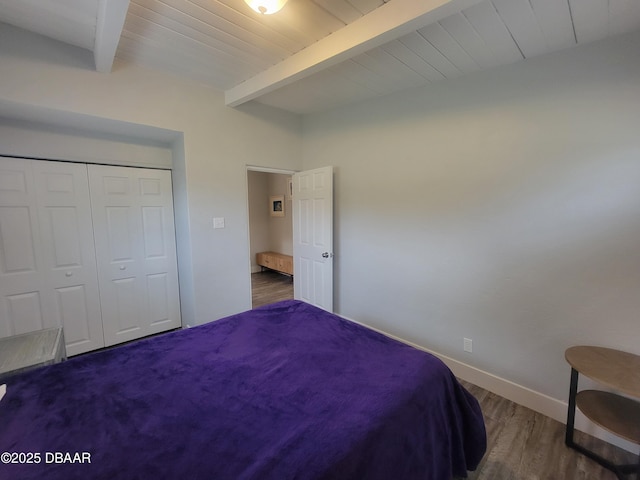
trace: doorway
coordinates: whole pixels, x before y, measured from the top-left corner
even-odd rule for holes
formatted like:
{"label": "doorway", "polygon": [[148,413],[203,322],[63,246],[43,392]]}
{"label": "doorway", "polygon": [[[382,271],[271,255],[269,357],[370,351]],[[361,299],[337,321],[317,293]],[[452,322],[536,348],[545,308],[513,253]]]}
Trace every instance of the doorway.
{"label": "doorway", "polygon": [[[293,256],[293,239],[291,185],[292,172],[254,167],[248,167],[247,171],[249,219],[249,233],[252,299],[252,308],[286,299],[293,299],[293,277],[273,269],[266,268],[259,265],[257,259],[257,254],[263,252],[272,252]],[[272,208],[272,202],[276,202],[277,209]]]}

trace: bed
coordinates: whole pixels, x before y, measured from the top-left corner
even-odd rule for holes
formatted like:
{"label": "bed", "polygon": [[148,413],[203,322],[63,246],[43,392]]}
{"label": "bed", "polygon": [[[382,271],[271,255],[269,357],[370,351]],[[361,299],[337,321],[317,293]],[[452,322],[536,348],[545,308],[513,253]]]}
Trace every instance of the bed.
{"label": "bed", "polygon": [[3,454],[0,479],[89,479],[330,480],[443,480],[465,476],[477,466],[486,449],[486,433],[478,401],[461,386],[448,368],[438,358],[308,304],[292,300],[269,305],[199,326],[165,334],[17,375],[8,380],[6,395],[0,402],[0,450]]}

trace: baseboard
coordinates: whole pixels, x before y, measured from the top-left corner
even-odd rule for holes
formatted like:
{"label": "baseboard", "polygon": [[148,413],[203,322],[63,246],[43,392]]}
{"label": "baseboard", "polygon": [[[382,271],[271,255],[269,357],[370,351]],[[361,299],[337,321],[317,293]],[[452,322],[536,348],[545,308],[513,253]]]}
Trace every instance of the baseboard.
{"label": "baseboard", "polygon": [[[472,366],[383,331],[346,317],[342,317],[348,320],[418,349],[434,355],[443,361],[457,377],[462,379],[514,402],[551,418],[566,425],[568,404],[565,402],[551,397]],[[575,419],[575,428],[583,432],[635,454],[639,453],[637,445],[620,438],[597,426],[590,421],[578,410]],[[569,386],[569,378],[567,378],[567,393]]]}

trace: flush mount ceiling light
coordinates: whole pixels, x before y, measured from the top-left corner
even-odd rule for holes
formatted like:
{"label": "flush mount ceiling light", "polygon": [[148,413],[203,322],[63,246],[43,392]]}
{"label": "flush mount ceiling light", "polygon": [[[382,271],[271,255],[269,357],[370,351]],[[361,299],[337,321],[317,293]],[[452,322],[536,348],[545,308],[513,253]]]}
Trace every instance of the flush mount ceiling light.
{"label": "flush mount ceiling light", "polygon": [[287,0],[244,0],[252,9],[259,13],[264,14],[272,14],[277,12],[286,4]]}

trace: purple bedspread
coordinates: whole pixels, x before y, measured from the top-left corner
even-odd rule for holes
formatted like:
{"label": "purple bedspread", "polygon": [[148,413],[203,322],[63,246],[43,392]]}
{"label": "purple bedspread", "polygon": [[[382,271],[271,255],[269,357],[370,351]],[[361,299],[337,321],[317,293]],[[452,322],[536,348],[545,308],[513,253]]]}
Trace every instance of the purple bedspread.
{"label": "purple bedspread", "polygon": [[476,400],[460,384],[439,359],[302,302],[286,301],[202,325],[88,355],[19,375],[8,381],[6,397],[0,401],[0,452],[40,454],[40,463],[0,463],[0,479],[29,480],[114,479],[229,480],[343,479],[362,480],[448,480],[474,469],[485,452],[486,438],[482,414]]}

